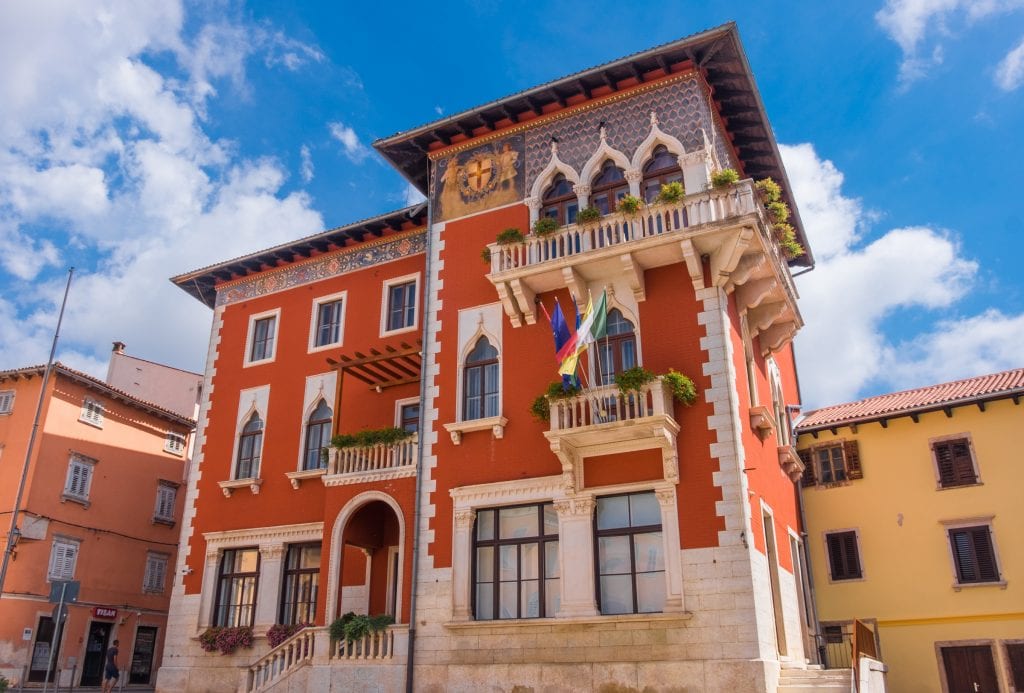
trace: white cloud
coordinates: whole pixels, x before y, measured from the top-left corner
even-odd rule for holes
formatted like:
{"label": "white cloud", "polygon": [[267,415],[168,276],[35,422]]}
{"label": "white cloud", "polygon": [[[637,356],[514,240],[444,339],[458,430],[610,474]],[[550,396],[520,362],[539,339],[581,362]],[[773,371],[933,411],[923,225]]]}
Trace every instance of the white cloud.
{"label": "white cloud", "polygon": [[1013,91],[1024,83],[1024,37],[1019,44],[1005,56],[995,68],[995,84],[1005,91]]}
{"label": "white cloud", "polygon": [[67,263],[79,266],[69,299],[58,357],[101,378],[111,340],[125,340],[133,353],[187,368],[202,369],[211,312],[168,282],[166,277],[322,230],[323,223],[307,194],[282,192],[286,172],[277,160],[241,157],[233,143],[212,140],[203,130],[206,105],[224,83],[244,95],[246,61],[262,52],[264,65],[298,69],[323,55],[267,27],[191,16],[188,31],[180,3],[144,3],[116,0],[87,3],[39,0],[33,3],[0,3],[0,63],[7,67],[0,89],[4,112],[0,126],[0,333],[19,337],[0,341],[0,369],[45,361],[66,276],[48,269]]}
{"label": "white cloud", "polygon": [[[885,4],[874,16],[881,28],[902,48],[903,60],[900,69],[900,82],[905,86],[927,75],[930,69],[943,63],[944,52],[940,39],[950,36],[961,24],[968,25],[997,14],[1009,13],[1024,7],[1024,0],[886,0]],[[929,49],[924,45],[931,42],[935,42]]]}
{"label": "white cloud", "polygon": [[[797,278],[805,326],[795,340],[804,405],[810,408],[851,400],[863,395],[867,388],[879,392],[926,385],[959,377],[1019,366],[1022,316],[1004,316],[992,310],[976,316],[936,321],[934,310],[948,310],[970,291],[978,264],[964,257],[952,233],[923,226],[891,229],[870,242],[863,242],[861,230],[868,225],[862,202],[842,194],[843,176],[830,161],[820,159],[810,144],[780,147],[816,263],[815,270]],[[905,312],[932,323],[926,331],[900,344],[886,336],[883,322]],[[971,335],[958,341],[952,335]]]}
{"label": "white cloud", "polygon": [[369,151],[366,146],[361,143],[354,130],[340,122],[331,122],[329,125],[329,130],[332,136],[342,144],[344,153],[351,162],[358,164],[362,163],[368,155]]}
{"label": "white cloud", "polygon": [[404,202],[406,206],[414,205],[426,201],[426,197],[415,187],[411,184],[408,184],[404,192]]}
{"label": "white cloud", "polygon": [[300,157],[301,161],[300,168],[300,173],[304,182],[309,183],[313,179],[315,172],[314,164],[312,158],[310,148],[306,145],[302,145],[300,149]]}

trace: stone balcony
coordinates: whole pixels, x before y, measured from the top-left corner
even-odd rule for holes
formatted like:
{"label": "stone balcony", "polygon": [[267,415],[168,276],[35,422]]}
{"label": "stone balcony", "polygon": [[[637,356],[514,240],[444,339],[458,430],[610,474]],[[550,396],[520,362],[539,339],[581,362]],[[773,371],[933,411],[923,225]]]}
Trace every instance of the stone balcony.
{"label": "stone balcony", "polygon": [[677,437],[680,428],[675,419],[671,388],[658,377],[638,391],[624,395],[615,384],[588,389],[573,397],[550,400],[550,430],[544,433],[552,449],[562,464],[564,486],[576,492],[582,487],[583,463],[586,457],[658,448],[661,452],[664,478],[668,481],[678,481]]}
{"label": "stone balcony", "polygon": [[723,189],[710,189],[687,196],[677,203],[649,205],[635,215],[611,214],[592,224],[571,224],[543,237],[532,235],[520,244],[490,244],[490,279],[513,326],[536,323],[535,295],[567,287],[580,305],[587,303],[587,283],[626,275],[637,301],[645,300],[644,270],[684,262],[695,289],[718,285],[731,292],[748,283],[752,287],[738,296],[749,311],[752,331],[760,334],[768,349],[776,349],[793,336],[802,323],[796,304],[797,293],[785,258],[781,253],[752,181],[748,179]]}
{"label": "stone balcony", "polygon": [[407,439],[393,444],[383,444],[329,449],[327,467],[322,477],[325,486],[333,486],[413,476],[415,476],[418,447],[418,435],[414,435]]}

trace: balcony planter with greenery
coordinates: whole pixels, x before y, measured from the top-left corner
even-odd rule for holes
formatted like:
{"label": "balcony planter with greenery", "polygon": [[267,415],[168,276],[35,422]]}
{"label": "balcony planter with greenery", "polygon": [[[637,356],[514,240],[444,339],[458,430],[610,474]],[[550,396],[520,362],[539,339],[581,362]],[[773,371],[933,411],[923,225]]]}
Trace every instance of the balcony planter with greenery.
{"label": "balcony planter with greenery", "polygon": [[787,258],[792,259],[804,255],[806,251],[803,247],[797,240],[794,228],[789,223],[775,223],[773,229],[780,247]]}
{"label": "balcony planter with greenery", "polygon": [[329,627],[329,634],[332,641],[341,641],[351,642],[361,639],[367,634],[386,630],[388,626],[394,623],[394,619],[391,615],[381,614],[372,616],[366,615],[358,615],[353,612],[348,612],[331,623]]}
{"label": "balcony planter with greenery", "polygon": [[[696,401],[697,395],[696,386],[690,378],[670,368],[668,373],[660,376],[662,381],[669,386],[674,400],[687,406],[691,405]],[[660,377],[642,367],[638,366],[625,370],[615,376],[615,382],[622,394],[627,396],[634,392],[639,392],[647,385]]]}
{"label": "balcony planter with greenery", "polygon": [[555,232],[559,227],[558,221],[551,217],[545,216],[537,219],[532,228],[535,235],[540,236],[545,236]]}
{"label": "balcony planter with greenery", "polygon": [[775,202],[781,201],[781,188],[771,177],[759,180],[755,183],[755,187],[760,195],[762,200],[766,205]]}
{"label": "balcony planter with greenery", "polygon": [[655,201],[659,203],[671,204],[679,202],[685,195],[685,190],[683,185],[679,180],[662,185]]}
{"label": "balcony planter with greenery", "polygon": [[773,201],[775,202],[770,202],[765,206],[768,213],[774,223],[787,223],[791,215],[790,209],[786,203],[781,201]]}
{"label": "balcony planter with greenery", "polygon": [[312,625],[308,623],[299,623],[297,624],[276,624],[270,627],[267,632],[267,636],[268,642],[271,648],[275,648],[301,630]]}
{"label": "balcony planter with greenery", "polygon": [[412,437],[414,433],[401,428],[393,427],[388,427],[380,429],[365,429],[353,434],[341,434],[334,436],[331,440],[331,445],[336,448],[369,447],[376,445],[392,445],[406,440]]}
{"label": "balcony planter with greenery", "polygon": [[4,693],[9,689],[10,683],[8,679],[0,674],[0,693]]}
{"label": "balcony planter with greenery", "polygon": [[207,652],[219,651],[223,655],[233,654],[239,647],[251,648],[253,644],[253,632],[251,627],[210,627],[199,636],[199,643],[202,649]]}
{"label": "balcony planter with greenery", "polygon": [[505,229],[497,234],[496,241],[498,244],[505,245],[519,243],[524,240],[524,236],[519,228],[513,227]]}
{"label": "balcony planter with greenery", "polygon": [[711,183],[714,188],[719,189],[728,187],[739,181],[739,174],[735,169],[727,168],[713,172],[711,176]]}
{"label": "balcony planter with greenery", "polygon": [[481,258],[485,264],[490,264],[491,260],[491,251],[489,247],[484,247],[481,252]]}
{"label": "balcony planter with greenery", "polygon": [[617,211],[626,215],[631,216],[636,215],[639,211],[642,205],[642,201],[638,198],[628,194],[619,200],[617,207]]}
{"label": "balcony planter with greenery", "polygon": [[534,418],[545,422],[550,421],[550,402],[553,400],[566,399],[576,396],[580,392],[580,388],[571,387],[567,390],[563,388],[562,382],[552,382],[547,388],[546,392],[536,398],[530,407],[530,411]]}
{"label": "balcony planter with greenery", "polygon": [[600,220],[602,216],[601,212],[597,207],[589,206],[580,210],[577,215],[576,220],[577,223],[582,225],[594,223]]}

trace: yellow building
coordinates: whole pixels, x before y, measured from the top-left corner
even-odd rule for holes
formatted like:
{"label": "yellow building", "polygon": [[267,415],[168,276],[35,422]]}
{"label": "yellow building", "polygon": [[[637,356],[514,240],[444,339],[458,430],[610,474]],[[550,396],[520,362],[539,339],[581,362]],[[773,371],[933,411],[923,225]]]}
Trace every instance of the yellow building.
{"label": "yellow building", "polygon": [[867,399],[812,411],[797,426],[799,452],[807,468],[801,490],[823,648],[831,655],[854,618],[875,624],[882,659],[889,666],[888,689],[894,693],[1024,691],[1024,459],[1019,440],[1024,421],[1024,368],[1010,371]]}

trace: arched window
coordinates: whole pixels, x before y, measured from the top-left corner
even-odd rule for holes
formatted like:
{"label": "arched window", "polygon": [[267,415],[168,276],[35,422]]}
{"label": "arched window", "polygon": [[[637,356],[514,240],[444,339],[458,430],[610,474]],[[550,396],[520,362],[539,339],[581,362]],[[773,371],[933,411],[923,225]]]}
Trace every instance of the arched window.
{"label": "arched window", "polygon": [[326,461],[323,451],[330,443],[333,412],[324,399],[321,399],[307,421],[303,461],[303,470],[314,470],[326,467]]}
{"label": "arched window", "polygon": [[473,349],[467,357],[464,366],[463,417],[465,421],[498,416],[498,352],[490,343],[487,338],[482,336],[477,341]]}
{"label": "arched window", "polygon": [[599,209],[603,215],[615,211],[619,200],[630,192],[623,170],[617,166],[612,160],[606,160],[594,178],[591,185],[591,205]]}
{"label": "arched window", "polygon": [[652,202],[658,195],[662,185],[672,182],[682,182],[683,175],[679,165],[677,156],[671,152],[663,145],[659,145],[654,150],[650,159],[643,168],[643,180],[642,187],[644,198],[647,202]]}
{"label": "arched window", "polygon": [[564,175],[558,174],[544,192],[542,196],[543,205],[540,216],[553,218],[561,225],[571,224],[575,222],[578,210],[578,201],[571,182],[566,179]]}
{"label": "arched window", "polygon": [[777,434],[779,445],[788,445],[790,440],[789,419],[786,409],[780,371],[774,359],[769,357],[766,361],[773,404],[773,412],[777,428]]}
{"label": "arched window", "polygon": [[634,325],[617,309],[611,309],[607,315],[606,330],[606,336],[598,341],[599,367],[599,381],[605,385],[613,383],[616,374],[637,366],[637,352]]}
{"label": "arched window", "polygon": [[259,472],[264,424],[258,413],[254,412],[243,428],[239,440],[235,479],[257,478]]}

